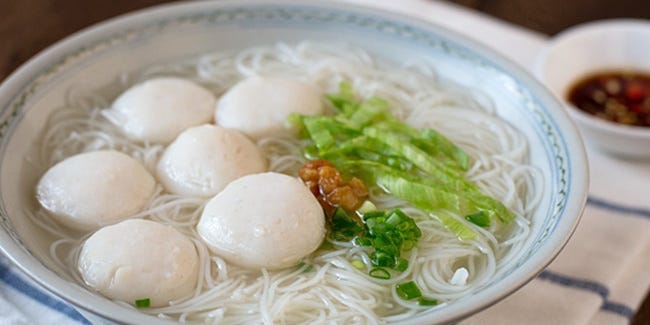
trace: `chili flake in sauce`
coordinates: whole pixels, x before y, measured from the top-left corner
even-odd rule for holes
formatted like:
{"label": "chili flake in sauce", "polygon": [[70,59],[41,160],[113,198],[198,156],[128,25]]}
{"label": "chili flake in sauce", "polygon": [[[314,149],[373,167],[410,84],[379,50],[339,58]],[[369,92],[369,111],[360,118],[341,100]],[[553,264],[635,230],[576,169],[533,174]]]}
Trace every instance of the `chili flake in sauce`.
{"label": "chili flake in sauce", "polygon": [[576,83],[569,92],[568,100],[581,110],[606,120],[628,125],[641,126],[650,126],[650,75],[632,72],[609,72],[592,75]]}
{"label": "chili flake in sauce", "polygon": [[366,199],[368,195],[368,190],[361,180],[357,178],[352,178],[348,182],[344,182],[340,173],[328,160],[320,159],[306,162],[301,168],[299,172],[299,176],[317,199],[323,208],[329,218],[338,206],[348,212],[352,212],[359,208]]}

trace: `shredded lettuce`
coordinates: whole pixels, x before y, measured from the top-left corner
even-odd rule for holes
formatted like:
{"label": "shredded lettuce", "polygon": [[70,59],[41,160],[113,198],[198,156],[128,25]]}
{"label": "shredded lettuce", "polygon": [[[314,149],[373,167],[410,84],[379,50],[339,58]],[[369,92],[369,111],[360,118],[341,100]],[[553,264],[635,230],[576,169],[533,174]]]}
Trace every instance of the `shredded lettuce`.
{"label": "shredded lettuce", "polygon": [[[461,149],[455,145],[451,141],[440,134],[436,131],[431,129],[425,129],[419,130],[397,120],[392,119],[388,119],[373,126],[385,132],[387,131],[406,136],[408,141],[430,155],[438,158],[462,170],[467,170],[469,163],[469,156]],[[451,159],[451,161],[446,161],[446,159]]]}
{"label": "shredded lettuce", "polygon": [[374,121],[378,121],[385,120],[389,115],[388,107],[388,103],[384,100],[376,97],[373,97],[368,100],[360,104],[354,112],[348,116],[350,123],[358,128],[366,126],[370,124]]}
{"label": "shredded lettuce", "polygon": [[342,82],[339,86],[339,93],[335,94],[328,94],[326,97],[333,105],[336,108],[344,115],[348,115],[354,112],[358,106],[358,102],[355,96],[354,91],[351,84],[346,82]]}
{"label": "shredded lettuce", "polygon": [[[469,156],[451,141],[433,129],[417,129],[398,120],[391,115],[387,101],[376,96],[364,101],[356,99],[351,83],[340,83],[339,93],[326,96],[339,113],[333,116],[306,116],[294,115],[290,117],[290,122],[299,127],[302,135],[311,139],[312,144],[305,147],[305,156],[309,159],[321,158],[329,160],[341,171],[359,176],[369,184],[375,184],[387,192],[409,202],[439,221],[461,240],[469,240],[479,236],[467,222],[483,227],[491,225],[495,218],[504,223],[510,223],[515,216],[499,201],[481,191],[478,186],[466,179],[464,175],[469,165]],[[456,218],[452,214],[461,215],[466,221]],[[383,256],[374,256],[380,261]]]}

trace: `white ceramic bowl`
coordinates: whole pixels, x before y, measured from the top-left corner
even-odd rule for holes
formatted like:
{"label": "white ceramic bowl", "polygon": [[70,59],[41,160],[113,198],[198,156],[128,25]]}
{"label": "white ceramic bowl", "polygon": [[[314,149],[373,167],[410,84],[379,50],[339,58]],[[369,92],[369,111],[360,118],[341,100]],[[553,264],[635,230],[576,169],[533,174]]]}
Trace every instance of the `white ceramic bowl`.
{"label": "white ceramic bowl", "polygon": [[89,90],[108,85],[123,73],[217,49],[238,49],[255,45],[304,40],[343,40],[364,48],[374,54],[399,62],[418,56],[431,58],[441,76],[464,86],[473,87],[490,96],[500,116],[520,129],[530,142],[530,162],[542,172],[545,183],[542,201],[532,217],[532,232],[525,246],[525,252],[510,269],[473,294],[408,320],[410,324],[447,323],[469,315],[489,306],[522,286],[544,268],[558,253],[568,240],[578,221],[586,199],[587,171],[584,149],[577,131],[559,102],[537,81],[508,60],[463,37],[431,24],[387,12],[335,3],[313,2],[306,4],[281,1],[239,1],[195,2],[162,6],[117,18],[78,33],[47,49],[12,74],[0,87],[0,249],[22,270],[49,291],[75,306],[94,321],[108,320],[123,323],[150,324],[164,321],[122,306],[59,277],[49,256],[47,236],[25,218],[23,208],[35,204],[34,187],[39,177],[25,158],[33,149],[48,114],[62,105],[69,89]]}
{"label": "white ceramic bowl", "polygon": [[604,151],[620,157],[646,159],[650,158],[650,128],[628,126],[600,119],[581,110],[566,101],[568,91],[573,84],[586,76],[597,72],[627,69],[650,73],[650,21],[622,19],[624,20],[608,20],[589,23],[571,28],[555,36],[538,58],[535,65],[535,73],[543,83],[547,85],[555,95],[566,102],[571,115],[577,123],[587,143]]}

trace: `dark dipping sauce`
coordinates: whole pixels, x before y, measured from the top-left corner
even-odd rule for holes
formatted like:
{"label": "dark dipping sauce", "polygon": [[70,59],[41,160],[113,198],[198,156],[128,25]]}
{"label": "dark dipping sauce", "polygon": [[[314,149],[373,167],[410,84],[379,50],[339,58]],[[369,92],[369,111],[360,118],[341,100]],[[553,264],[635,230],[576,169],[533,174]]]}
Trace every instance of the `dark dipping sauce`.
{"label": "dark dipping sauce", "polygon": [[576,83],[570,90],[568,94],[568,100],[579,109],[603,119],[621,124],[646,127],[650,126],[650,74],[631,72],[606,72],[592,75]]}

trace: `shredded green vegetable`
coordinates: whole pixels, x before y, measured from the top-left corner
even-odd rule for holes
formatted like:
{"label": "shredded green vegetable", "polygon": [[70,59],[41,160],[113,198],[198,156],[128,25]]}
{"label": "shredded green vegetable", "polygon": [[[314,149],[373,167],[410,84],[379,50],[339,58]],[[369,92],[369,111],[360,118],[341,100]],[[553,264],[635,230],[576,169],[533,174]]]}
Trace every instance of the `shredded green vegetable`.
{"label": "shredded green vegetable", "polygon": [[[427,129],[416,129],[398,120],[391,115],[387,100],[375,97],[362,101],[357,99],[350,83],[340,83],[339,93],[326,96],[340,113],[333,116],[312,116],[292,115],[289,120],[302,129],[301,133],[313,142],[305,148],[305,156],[309,159],[327,159],[343,172],[360,177],[368,184],[375,184],[387,192],[409,202],[443,224],[461,240],[469,240],[479,236],[470,224],[451,215],[455,214],[480,227],[489,227],[495,218],[504,223],[510,223],[515,216],[500,202],[484,193],[464,176],[469,164],[469,157],[465,152],[435,130]],[[381,252],[372,256],[374,262],[391,265],[394,269],[399,262],[387,262],[391,259]],[[344,237],[350,237],[360,229],[348,229],[346,233],[338,231]],[[371,246],[367,240],[357,239],[359,245]],[[384,242],[383,238],[374,241]]]}
{"label": "shredded green vegetable", "polygon": [[465,216],[466,220],[467,220],[473,223],[478,226],[483,227],[489,227],[490,225],[490,216],[486,213],[482,211],[477,213]]}

